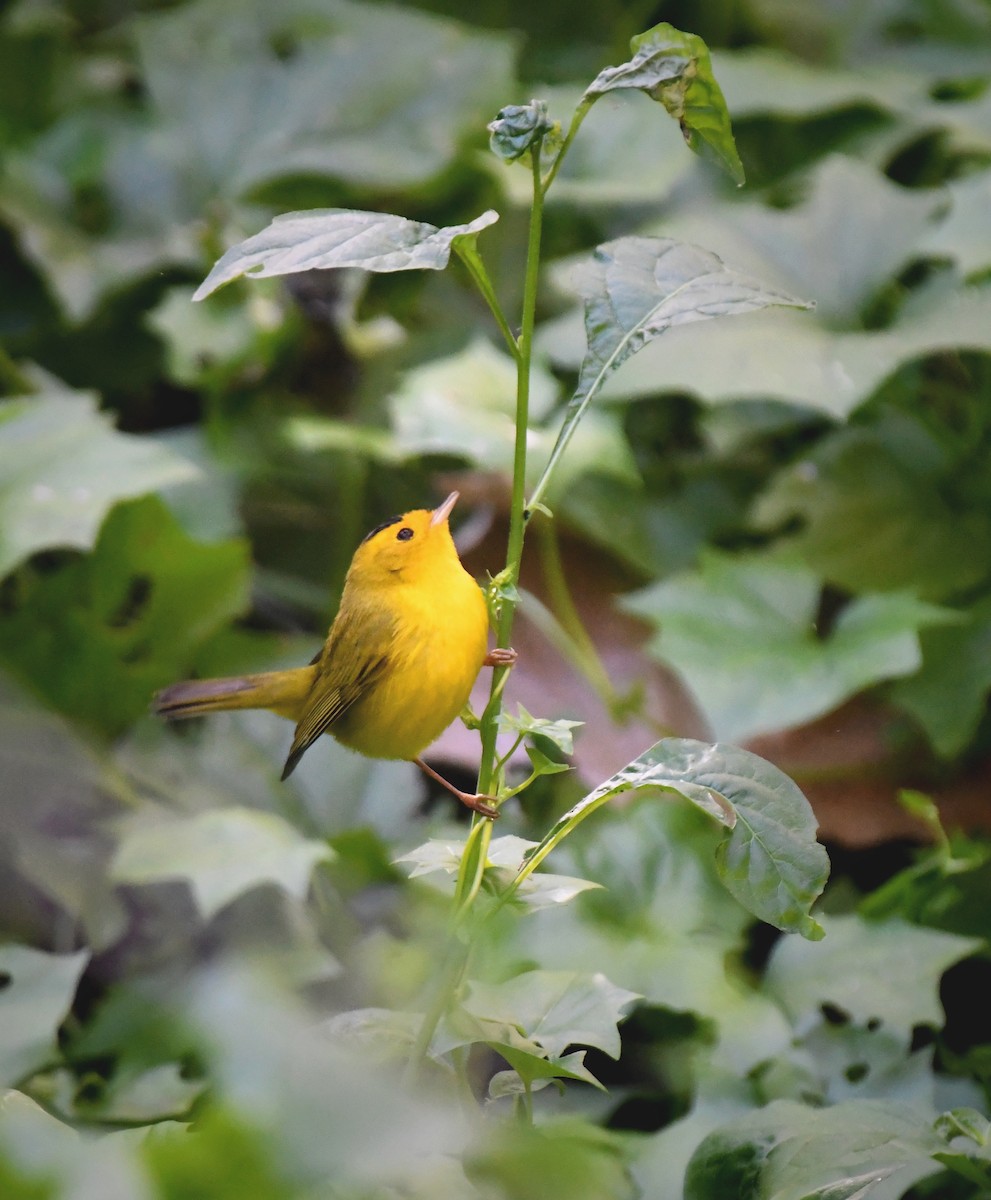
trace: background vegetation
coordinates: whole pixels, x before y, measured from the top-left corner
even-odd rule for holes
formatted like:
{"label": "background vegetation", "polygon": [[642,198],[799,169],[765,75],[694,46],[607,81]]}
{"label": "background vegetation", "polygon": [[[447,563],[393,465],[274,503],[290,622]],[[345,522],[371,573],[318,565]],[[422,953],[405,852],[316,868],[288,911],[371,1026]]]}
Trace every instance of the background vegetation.
{"label": "background vegetation", "polygon": [[[979,0],[599,5],[576,23],[574,5],[477,5],[469,28],[442,2],[417,8],[314,0],[136,6],[23,0],[0,9],[0,929],[0,1193],[16,1200],[431,1196],[982,1196],[989,1191],[989,1028],[972,1001],[986,992],[991,870],[985,827],[991,670],[991,11]],[[532,536],[510,698],[542,716],[578,720],[573,773],[550,776],[504,813],[498,834],[539,839],[557,814],[667,731],[752,745],[790,771],[813,799],[834,857],[820,943],[756,924],[716,880],[713,832],[697,812],[651,797],[594,817],[553,857],[553,870],[602,885],[565,905],[539,897],[495,918],[463,1010],[477,1025],[442,1030],[462,1091],[436,1066],[398,1089],[387,1064],[412,1036],[399,1014],[419,1008],[445,942],[447,847],[463,838],[449,800],[427,796],[413,767],[359,760],[325,738],[286,786],[276,782],[290,731],[265,713],[229,716],[173,732],[146,716],[150,692],[183,676],[308,661],[331,618],[354,544],[381,518],[461,487],[466,559],[478,575],[501,568],[515,370],[461,268],[387,276],[327,272],[234,285],[195,307],[190,295],[222,251],[290,208],[357,206],[450,226],[498,208],[484,251],[507,311],[520,310],[527,173],[488,154],[485,127],[501,106],[538,96],[563,117],[603,65],[624,61],[629,37],[662,18],[708,39],[748,177],[743,190],[683,149],[678,129],[638,95],[601,99],[548,199],[531,444],[548,449],[585,347],[571,273],[593,246],[623,233],[661,234],[694,242],[815,305],[675,328],[618,371],[575,440],[551,497],[560,532]],[[467,774],[478,755],[476,736],[452,729],[438,753]],[[550,1060],[566,1089],[520,1082]]]}

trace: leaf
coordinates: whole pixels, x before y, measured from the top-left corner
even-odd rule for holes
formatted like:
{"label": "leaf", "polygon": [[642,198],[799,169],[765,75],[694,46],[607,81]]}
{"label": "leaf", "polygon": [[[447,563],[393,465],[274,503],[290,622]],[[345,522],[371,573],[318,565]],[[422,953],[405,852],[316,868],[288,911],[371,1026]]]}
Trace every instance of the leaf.
{"label": "leaf", "polygon": [[918,629],[956,620],[954,612],[922,603],[906,592],[858,596],[841,611],[828,637],[817,636],[816,621],[821,585],[816,574],[788,558],[742,557],[711,553],[703,554],[699,570],[674,577],[624,599],[623,607],[660,627],[649,647],[652,654],[676,668],[691,688],[718,737],[733,741],[809,722],[873,683],[914,672],[921,662]]}
{"label": "leaf", "polygon": [[399,6],[373,6],[341,0],[276,6],[240,4],[235,14],[224,0],[198,0],[173,10],[143,13],[132,22],[154,133],[139,180],[163,174],[169,179],[172,204],[178,197],[189,217],[198,216],[211,201],[245,199],[268,185],[306,177],[335,182],[376,195],[422,190],[444,171],[452,168],[466,138],[481,127],[514,84],[515,39],[508,33],[483,30]]}
{"label": "leaf", "polygon": [[[488,342],[477,338],[462,351],[408,371],[389,403],[396,442],[406,456],[445,454],[463,458],[481,469],[511,474],[514,454],[516,365],[508,355],[494,349]],[[582,425],[566,464],[555,478],[550,497],[555,504],[583,474],[598,474],[639,482],[639,477],[631,450],[614,413],[593,413]],[[536,363],[531,373],[531,428],[528,435],[529,459],[528,477],[535,478],[540,458],[550,452],[559,431],[555,408],[560,388],[550,372]]]}
{"label": "leaf", "polygon": [[500,109],[496,119],[487,126],[490,134],[490,149],[505,162],[510,163],[518,160],[553,130],[554,124],[548,117],[546,103],[534,99],[527,105],[510,105]]}
{"label": "leaf", "polygon": [[118,883],[149,884],[172,880],[187,880],[202,916],[207,920],[241,894],[262,884],[275,884],[300,899],[306,895],[312,870],[317,863],[331,859],[333,852],[327,844],[301,837],[288,823],[273,813],[234,807],[150,822],[139,819],[124,829],[109,873]]}
{"label": "leaf", "polygon": [[884,1101],[852,1101],[825,1108],[806,1107],[790,1101],[780,1100],[727,1124],[702,1140],[689,1163],[685,1181],[684,1200],[721,1200],[730,1195],[751,1198],[772,1197],[776,1200],[858,1200],[869,1195],[878,1184],[899,1172],[897,1189],[884,1193],[901,1195],[913,1180],[934,1170],[931,1155],[941,1146],[925,1117],[913,1108]]}
{"label": "leaf", "polygon": [[466,1010],[477,1017],[512,1024],[526,1037],[539,1044],[548,1057],[559,1058],[572,1045],[596,1047],[612,1058],[619,1058],[620,1038],[616,1027],[628,1005],[638,998],[637,994],[615,986],[602,975],[560,971],[529,971],[501,984],[471,983],[464,1004]]}
{"label": "leaf", "polygon": [[986,700],[991,687],[991,600],[986,599],[962,614],[962,624],[927,630],[921,634],[922,666],[916,674],[895,681],[889,692],[890,698],[914,717],[922,727],[937,752],[945,758],[955,757],[965,749],[976,733],[986,708]]}
{"label": "leaf", "polygon": [[57,1053],[56,1034],[69,1011],[81,976],[90,958],[88,949],[69,955],[53,955],[24,946],[9,944],[0,947],[0,1087],[15,1086],[25,1077],[45,1065]]}
{"label": "leaf", "polygon": [[556,823],[526,861],[521,876],[538,864],[579,822],[604,803],[628,791],[648,787],[676,791],[727,828],[716,850],[716,864],[721,880],[736,899],[761,920],[816,941],[823,933],[808,911],[824,887],[828,873],[828,857],[815,839],[816,823],[808,802],[795,784],[773,765],[749,752],[736,747],[672,738],[660,741],[581,800]]}
{"label": "leaf", "polygon": [[944,184],[950,203],[942,220],[931,228],[923,243],[924,250],[936,257],[947,256],[957,263],[961,270],[968,276],[984,272],[991,268],[991,234],[986,217],[991,201],[991,171],[985,170]]}
{"label": "leaf", "polygon": [[[671,329],[661,345],[649,345],[603,386],[602,401],[627,400],[672,392],[696,396],[709,405],[747,399],[762,401],[775,400],[842,419],[858,408],[892,374],[906,364],[946,350],[987,351],[991,346],[991,289],[972,287],[939,298],[929,309],[906,309],[891,327],[873,332],[835,332],[806,317],[784,311],[747,316],[701,329],[692,324]],[[543,327],[538,343],[559,365],[578,366],[585,350],[577,313]]]}
{"label": "leaf", "polygon": [[739,186],[744,183],[744,172],[733,139],[727,107],[721,90],[713,75],[708,48],[699,36],[684,33],[663,22],[630,40],[631,59],[626,63],[604,69],[586,90],[585,97],[589,102],[614,89],[636,88],[662,104],[679,124],[688,146],[695,152],[725,169]]}
{"label": "leaf", "polygon": [[[797,1024],[818,1018],[824,1002],[837,1007],[859,1026],[878,1020],[889,1033],[899,1036],[907,1048],[916,1025],[940,1029],[945,1020],[939,997],[940,976],[947,968],[981,948],[979,940],[913,925],[903,920],[869,921],[854,914],[822,918],[828,936],[823,946],[810,955],[795,938],[777,943],[767,970],[767,986]],[[870,972],[862,976],[848,969],[851,962],[870,964]]]}
{"label": "leaf", "polygon": [[[589,880],[542,872],[531,874],[514,889],[514,901],[532,911],[569,902],[583,892],[599,888],[599,884]],[[411,863],[410,879],[431,874],[443,873],[453,879],[460,871],[465,843],[432,839],[397,859],[396,863]],[[486,879],[496,892],[502,892],[515,877],[528,852],[536,848],[536,843],[511,835],[492,839],[490,843],[485,871]]]}
{"label": "leaf", "polygon": [[17,603],[0,627],[0,659],[38,690],[54,708],[106,733],[118,734],[147,710],[152,692],[186,673],[197,651],[209,637],[243,609],[247,600],[249,562],[246,544],[236,540],[203,545],[187,537],[160,500],[149,497],[116,507],[104,523],[92,554],[41,574],[25,576]]}
{"label": "leaf", "polygon": [[255,278],[296,273],[309,270],[352,267],[375,272],[392,272],[415,269],[444,270],[451,253],[459,239],[470,238],[499,219],[491,209],[468,224],[440,228],[389,214],[346,209],[320,209],[280,215],[259,233],[226,250],[192,298],[200,301],[219,287],[243,275]]}
{"label": "leaf", "polygon": [[635,353],[673,327],[723,316],[738,315],[775,305],[806,308],[810,305],[778,290],[767,288],[755,279],[726,267],[717,256],[701,248],[664,238],[626,237],[598,246],[591,261],[580,266],[573,281],[584,299],[587,348],[575,393],[569,401],[558,437],[534,494],[536,500],[594,396],[613,372]]}
{"label": "leaf", "polygon": [[498,1072],[491,1080],[489,1086],[489,1098],[495,1099],[539,1090],[555,1079],[570,1079],[587,1083],[603,1091],[603,1086],[584,1065],[585,1051],[578,1051],[558,1057],[546,1057],[529,1053],[517,1047],[493,1042],[487,1044],[509,1063],[512,1068],[512,1072]]}
{"label": "leaf", "polygon": [[565,754],[571,754],[573,750],[573,730],[582,726],[582,722],[563,719],[554,720],[535,717],[527,711],[523,705],[518,703],[516,716],[504,711],[500,717],[500,733],[513,731],[527,735],[535,735],[546,738]]}
{"label": "leaf", "polygon": [[926,599],[941,599],[977,585],[985,576],[983,561],[991,555],[991,516],[980,506],[954,500],[951,489],[956,466],[936,439],[915,421],[881,423],[871,429],[853,427],[839,430],[823,440],[808,454],[778,475],[756,505],[754,519],[763,528],[778,528],[799,518],[802,527],[786,541],[793,551],[826,580],[852,591],[885,590],[910,587]]}
{"label": "leaf", "polygon": [[107,416],[98,412],[95,400],[89,395],[54,390],[46,394],[3,401],[0,405],[0,578],[38,550],[57,548],[90,549],[105,515],[117,501],[197,478],[198,471],[190,462],[148,438],[115,432]]}
{"label": "leaf", "polygon": [[842,328],[860,328],[860,317],[874,297],[920,255],[920,242],[929,234],[935,214],[944,202],[930,192],[903,188],[893,183],[872,165],[836,153],[825,158],[803,179],[797,201],[784,210],[756,202],[731,204],[727,201],[694,207],[657,226],[665,235],[704,246],[779,289],[815,296],[815,322]]}

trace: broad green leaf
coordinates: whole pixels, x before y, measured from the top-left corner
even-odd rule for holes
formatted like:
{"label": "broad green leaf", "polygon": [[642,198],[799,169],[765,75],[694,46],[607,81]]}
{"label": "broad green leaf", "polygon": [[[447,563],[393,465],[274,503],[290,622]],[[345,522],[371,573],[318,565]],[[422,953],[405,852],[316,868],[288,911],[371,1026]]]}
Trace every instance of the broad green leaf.
{"label": "broad green leaf", "polygon": [[951,758],[961,753],[972,739],[985,712],[987,695],[991,689],[991,601],[985,600],[962,614],[962,624],[927,630],[921,634],[922,668],[914,675],[895,681],[889,693],[892,699],[919,722],[938,753],[945,758]]}
{"label": "broad green leaf", "polygon": [[991,171],[985,170],[945,184],[948,205],[941,221],[933,226],[923,241],[923,248],[930,254],[938,257],[947,256],[954,260],[965,275],[974,275],[985,272],[991,267],[991,229],[987,220],[987,214],[991,205]]}
{"label": "broad green leaf", "polygon": [[612,798],[638,788],[659,788],[680,794],[726,827],[716,850],[716,867],[725,886],[742,905],[759,918],[781,929],[798,932],[815,941],[822,936],[821,928],[808,911],[825,886],[829,863],[825,852],[815,839],[816,823],[808,802],[797,786],[781,771],[756,755],[737,747],[671,738],[660,741],[589,794],[559,819],[535,850],[527,858],[521,876],[539,862],[585,818]]}
{"label": "broad green leaf", "polygon": [[957,619],[953,612],[922,603],[906,592],[858,596],[841,611],[828,637],[819,637],[815,625],[822,583],[813,572],[788,558],[735,557],[711,552],[703,556],[699,570],[674,577],[624,599],[624,607],[660,628],[649,646],[652,653],[678,670],[695,694],[717,737],[733,741],[805,723],[827,712],[872,683],[913,673],[921,663],[918,630]]}
{"label": "broad green leaf", "polygon": [[[899,919],[876,922],[853,915],[822,917],[828,938],[813,951],[794,938],[777,943],[767,971],[767,985],[796,1023],[805,1023],[819,1016],[822,1005],[828,1003],[840,1009],[861,1026],[875,1019],[907,1046],[915,1025],[941,1028],[945,1020],[939,997],[940,976],[949,966],[980,949],[980,941],[914,925]],[[869,970],[851,971],[850,963],[869,964]]]}
{"label": "broad green leaf", "polygon": [[478,1017],[515,1026],[526,1037],[537,1043],[550,1058],[560,1058],[570,1046],[593,1046],[616,1059],[620,1054],[620,1040],[617,1025],[629,1005],[639,998],[637,994],[611,984],[603,975],[555,971],[530,971],[500,984],[471,983],[463,1005],[468,1012]]}
{"label": "broad green leaf", "polygon": [[208,920],[242,893],[264,884],[275,884],[299,899],[306,895],[314,866],[333,857],[327,844],[304,838],[281,818],[272,813],[233,807],[187,816],[150,820],[139,818],[124,828],[110,871],[117,883],[148,884],[171,880],[187,880],[201,914]]}
{"label": "broad green leaf", "polygon": [[465,138],[480,129],[513,87],[514,37],[402,7],[327,0],[317,5],[301,0],[271,6],[240,2],[234,9],[224,0],[198,0],[175,9],[142,14],[132,23],[155,133],[140,180],[164,173],[189,216],[199,216],[212,201],[247,198],[265,185],[306,177],[337,182],[378,196],[425,187],[445,169],[451,169]]}
{"label": "broad green leaf", "polygon": [[885,1191],[885,1195],[901,1195],[914,1180],[933,1171],[932,1154],[942,1147],[928,1120],[914,1108],[885,1101],[852,1101],[825,1108],[813,1108],[782,1100],[732,1122],[706,1137],[695,1151],[686,1174],[684,1200],[724,1200],[728,1196],[781,1200],[860,1200],[897,1172],[897,1189]]}
{"label": "broad green leaf", "polygon": [[198,473],[192,464],[151,439],[116,432],[90,395],[53,391],[47,394],[2,401],[0,412],[0,576],[5,575],[36,551],[54,548],[90,549],[105,515],[117,501],[195,479]]}
{"label": "broad green leaf", "polygon": [[966,1137],[982,1148],[988,1147],[991,1142],[991,1122],[981,1113],[971,1108],[960,1108],[942,1114],[937,1120],[934,1127],[936,1133],[950,1140],[960,1136]]}
{"label": "broad green leaf", "polygon": [[358,268],[376,272],[392,272],[417,269],[443,270],[458,239],[473,237],[499,219],[491,209],[470,223],[442,228],[389,214],[346,209],[319,209],[279,215],[262,231],[226,251],[194,294],[192,300],[201,300],[229,281],[245,275],[254,278],[291,274],[314,269]]}
{"label": "broad green leaf", "polygon": [[625,361],[672,328],[717,317],[744,314],[771,306],[810,307],[805,303],[728,267],[716,256],[703,249],[664,238],[625,237],[597,247],[592,261],[582,264],[573,280],[584,301],[587,348],[575,393],[569,401],[558,437],[531,501],[539,500],[549,477],[595,394]]}
{"label": "broad green leaf", "polygon": [[641,1195],[630,1177],[628,1166],[628,1142],[620,1135],[586,1120],[570,1117],[544,1120],[533,1124],[516,1121],[493,1122],[465,1158],[465,1173],[472,1186],[469,1194],[463,1188],[451,1194],[459,1198],[470,1194],[526,1200],[543,1200],[547,1197],[566,1197],[570,1200],[635,1200]]}
{"label": "broad green leaf", "polygon": [[[927,309],[909,308],[890,328],[869,332],[837,332],[826,329],[808,316],[779,311],[741,317],[702,328],[693,324],[671,329],[661,343],[648,345],[604,384],[602,402],[654,396],[670,392],[696,396],[709,405],[748,399],[763,401],[773,399],[843,419],[860,406],[901,366],[932,354],[960,350],[991,350],[991,288],[970,287],[939,298]],[[583,361],[584,341],[579,314],[575,312],[543,327],[538,345],[557,364],[576,368]]]}
{"label": "broad green leaf", "polygon": [[69,955],[53,955],[25,946],[10,944],[0,947],[0,1088],[17,1084],[25,1077],[45,1065],[57,1055],[56,1035],[71,1006],[80,977],[90,958],[88,949]]}
{"label": "broad green leaf", "polygon": [[587,103],[612,90],[634,88],[662,104],[679,125],[689,147],[727,171],[739,186],[744,183],[744,172],[733,139],[727,107],[721,90],[712,72],[709,50],[697,35],[683,33],[667,23],[661,23],[630,41],[631,59],[626,63],[604,69],[586,90],[585,97]]}
{"label": "broad green leaf", "polygon": [[782,210],[757,203],[731,204],[727,201],[695,207],[656,225],[656,230],[676,239],[702,245],[771,286],[815,298],[815,322],[842,328],[859,328],[862,313],[876,294],[920,255],[920,244],[932,227],[933,217],[946,202],[938,193],[900,188],[869,164],[838,154],[827,156],[803,181],[797,204]]}
{"label": "broad green leaf", "polygon": [[952,488],[956,467],[941,444],[915,420],[863,428],[847,427],[820,441],[812,451],[777,476],[755,507],[754,518],[761,527],[777,529],[800,518],[802,527],[786,541],[793,552],[824,579],[852,592],[909,588],[924,598],[936,600],[961,593],[986,579],[984,563],[991,555],[991,516],[982,506],[953,499]]}
{"label": "broad green leaf", "polygon": [[116,735],[146,711],[153,692],[185,674],[202,644],[245,607],[249,568],[246,545],[235,540],[203,545],[187,537],[158,498],[149,497],[116,507],[104,523],[92,555],[70,561],[55,570],[25,578],[18,602],[0,627],[0,658],[60,711],[102,731]]}

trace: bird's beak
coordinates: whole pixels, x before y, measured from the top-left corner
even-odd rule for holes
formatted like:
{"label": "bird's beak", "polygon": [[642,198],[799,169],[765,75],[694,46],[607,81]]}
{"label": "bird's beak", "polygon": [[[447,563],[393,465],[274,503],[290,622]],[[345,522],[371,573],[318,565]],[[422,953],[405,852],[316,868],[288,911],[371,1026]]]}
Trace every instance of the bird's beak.
{"label": "bird's beak", "polygon": [[445,499],[446,500],[433,511],[430,522],[431,527],[447,522],[449,516],[459,497],[459,492],[454,491]]}

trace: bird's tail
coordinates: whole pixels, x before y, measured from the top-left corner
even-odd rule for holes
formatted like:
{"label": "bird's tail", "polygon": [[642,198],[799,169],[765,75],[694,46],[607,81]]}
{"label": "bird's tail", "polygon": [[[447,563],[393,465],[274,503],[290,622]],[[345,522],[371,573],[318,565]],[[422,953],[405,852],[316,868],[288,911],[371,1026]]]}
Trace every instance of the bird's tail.
{"label": "bird's tail", "polygon": [[152,706],[154,713],[169,719],[180,719],[217,711],[241,709],[269,709],[292,720],[298,720],[315,675],[316,667],[306,667],[225,678],[184,681],[163,689],[153,696]]}

